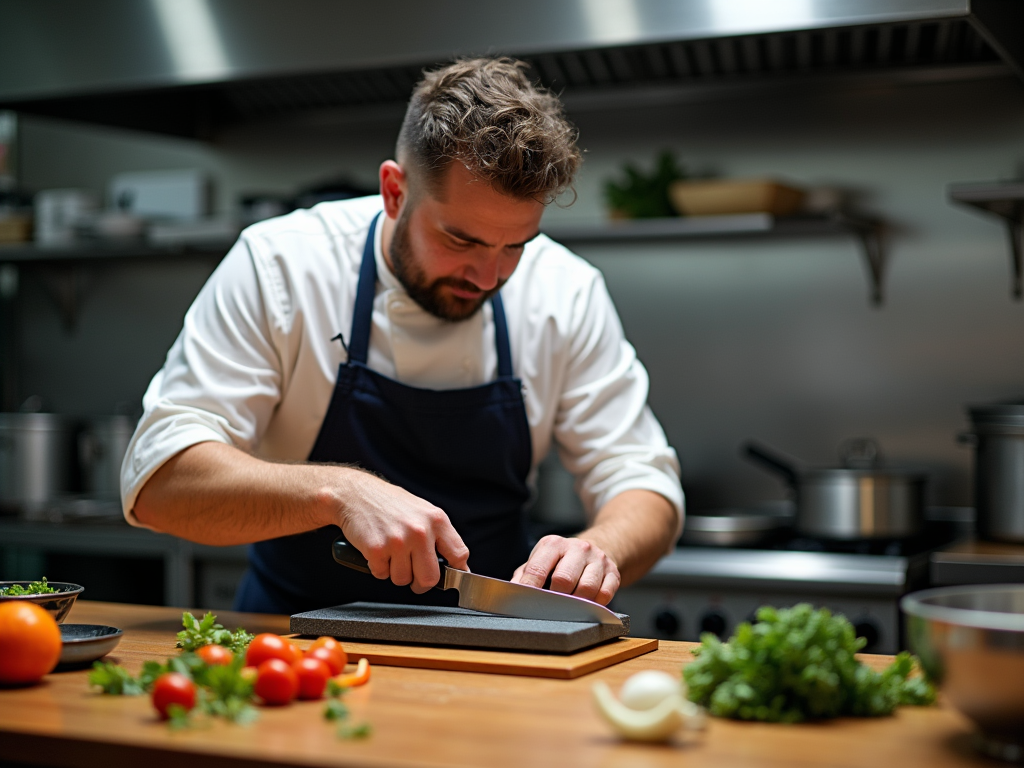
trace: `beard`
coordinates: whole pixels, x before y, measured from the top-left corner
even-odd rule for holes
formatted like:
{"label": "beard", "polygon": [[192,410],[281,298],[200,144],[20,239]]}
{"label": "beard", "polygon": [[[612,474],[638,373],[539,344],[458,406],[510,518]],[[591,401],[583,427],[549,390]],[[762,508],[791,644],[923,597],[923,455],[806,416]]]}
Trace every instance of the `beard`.
{"label": "beard", "polygon": [[408,219],[409,209],[407,206],[396,222],[389,250],[389,254],[394,274],[412,299],[428,313],[445,321],[456,322],[471,318],[502,286],[505,281],[500,281],[494,288],[473,299],[464,299],[453,295],[444,289],[453,288],[468,291],[479,291],[478,287],[470,282],[453,277],[443,277],[430,281],[424,269],[414,256],[409,237]]}

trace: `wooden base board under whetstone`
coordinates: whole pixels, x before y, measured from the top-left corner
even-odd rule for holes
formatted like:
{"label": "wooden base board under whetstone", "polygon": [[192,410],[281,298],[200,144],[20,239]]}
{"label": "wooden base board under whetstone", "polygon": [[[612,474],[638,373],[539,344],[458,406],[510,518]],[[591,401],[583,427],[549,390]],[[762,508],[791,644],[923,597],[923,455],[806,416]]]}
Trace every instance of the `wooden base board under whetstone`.
{"label": "wooden base board under whetstone", "polygon": [[293,615],[290,622],[290,631],[304,635],[328,635],[340,638],[375,642],[454,646],[548,653],[572,653],[627,634],[629,629],[628,617],[623,616],[623,626],[523,619],[481,613],[458,608],[357,602]]}
{"label": "wooden base board under whetstone", "polygon": [[[345,640],[343,644],[351,664],[365,657],[371,665],[537,677],[552,679],[574,679],[659,649],[659,640],[624,637],[620,637],[591,648],[570,654],[546,654],[443,647],[356,642]],[[296,638],[292,641],[304,650],[312,644],[312,638]]]}

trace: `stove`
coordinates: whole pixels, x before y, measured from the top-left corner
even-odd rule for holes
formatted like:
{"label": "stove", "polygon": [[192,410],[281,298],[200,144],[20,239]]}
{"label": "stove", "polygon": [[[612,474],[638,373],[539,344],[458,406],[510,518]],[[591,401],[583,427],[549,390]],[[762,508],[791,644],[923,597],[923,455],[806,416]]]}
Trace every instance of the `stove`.
{"label": "stove", "polygon": [[659,561],[641,581],[619,591],[613,603],[614,610],[631,615],[633,635],[696,642],[705,631],[724,639],[730,636],[740,622],[753,620],[759,606],[787,607],[803,601],[845,615],[867,641],[864,651],[893,654],[904,648],[898,602],[902,595],[928,586],[930,554],[962,535],[955,526],[935,522],[918,538],[903,540],[845,542],[785,537],[757,548],[679,547]]}

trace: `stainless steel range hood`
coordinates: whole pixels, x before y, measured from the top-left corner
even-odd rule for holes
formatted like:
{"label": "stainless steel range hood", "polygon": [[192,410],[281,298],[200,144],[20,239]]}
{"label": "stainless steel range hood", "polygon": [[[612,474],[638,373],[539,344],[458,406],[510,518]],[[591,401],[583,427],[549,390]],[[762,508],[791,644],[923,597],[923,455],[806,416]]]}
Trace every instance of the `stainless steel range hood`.
{"label": "stainless steel range hood", "polygon": [[528,59],[541,79],[569,96],[624,93],[651,86],[677,88],[850,72],[975,71],[1024,75],[1024,4],[1016,0],[519,0],[514,4],[471,0],[392,0],[386,3],[307,0],[0,0],[0,107],[187,136],[209,136],[224,124],[297,110],[403,102],[423,67],[461,55],[503,52]]}

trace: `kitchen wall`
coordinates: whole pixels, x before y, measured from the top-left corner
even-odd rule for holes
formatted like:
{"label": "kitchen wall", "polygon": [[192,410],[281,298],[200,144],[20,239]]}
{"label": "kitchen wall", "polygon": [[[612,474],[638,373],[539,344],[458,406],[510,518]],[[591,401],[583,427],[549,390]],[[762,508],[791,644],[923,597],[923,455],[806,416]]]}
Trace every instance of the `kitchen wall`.
{"label": "kitchen wall", "polygon": [[[1024,396],[1024,304],[1010,301],[1007,238],[1000,224],[945,202],[947,183],[1013,177],[1024,155],[1024,89],[1012,80],[783,92],[574,113],[587,154],[575,206],[548,211],[547,222],[595,222],[603,216],[601,185],[626,160],[649,162],[661,148],[673,149],[691,172],[744,176],[779,176],[802,184],[839,184],[854,193],[859,208],[890,221],[884,307],[870,307],[865,267],[854,239],[836,235],[785,240],[701,241],[580,246],[577,251],[603,271],[626,328],[652,376],[651,404],[680,455],[692,510],[751,504],[785,496],[782,484],[738,458],[738,443],[752,437],[812,463],[835,463],[837,446],[845,437],[874,436],[890,459],[930,470],[933,504],[969,505],[970,453],[953,439],[966,425],[963,404]],[[284,191],[340,173],[371,184],[379,161],[389,156],[400,113],[387,110],[358,119],[327,116],[252,126],[228,132],[210,145],[28,118],[22,120],[21,181],[32,188],[83,186],[102,190],[111,175],[121,170],[206,167],[217,181],[216,208],[230,211],[239,192]],[[40,394],[53,409],[81,413],[109,412],[119,401],[137,401],[179,328],[182,315],[213,265],[186,261],[91,268],[77,327],[63,327],[40,274],[23,271],[20,299],[21,393]]]}

